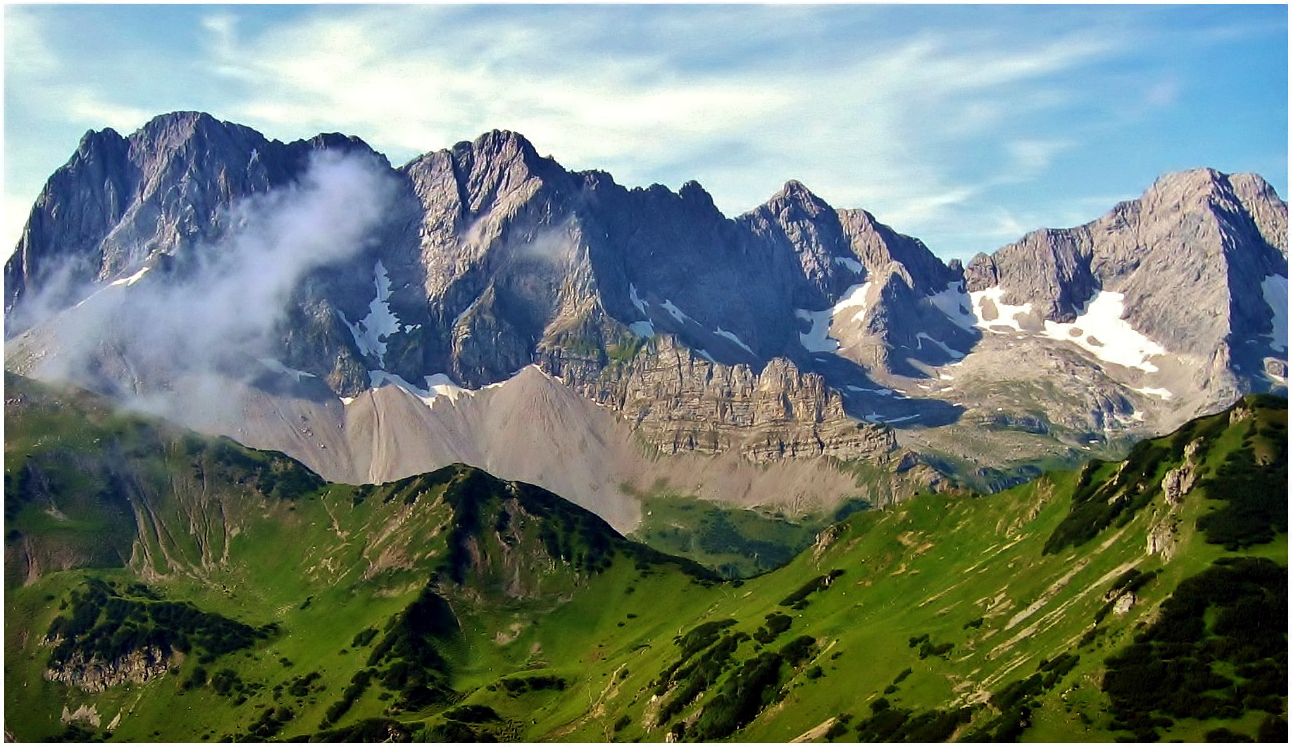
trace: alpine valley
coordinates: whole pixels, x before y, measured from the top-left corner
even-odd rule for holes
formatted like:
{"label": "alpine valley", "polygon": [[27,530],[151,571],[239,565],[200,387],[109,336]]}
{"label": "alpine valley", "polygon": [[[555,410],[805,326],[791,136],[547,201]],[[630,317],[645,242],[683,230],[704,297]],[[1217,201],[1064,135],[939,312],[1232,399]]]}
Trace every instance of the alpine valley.
{"label": "alpine valley", "polygon": [[1082,227],[1035,231],[989,255],[948,263],[863,210],[833,208],[797,181],[737,218],[724,217],[701,186],[625,188],[601,171],[570,172],[515,133],[494,131],[396,167],[357,138],[332,133],[286,144],[202,113],[160,115],[131,136],[91,131],[41,192],[5,273],[5,738],[23,741],[411,741],[926,741],[1287,740],[1287,205],[1260,176],[1201,169],[1164,175],[1143,194]]}

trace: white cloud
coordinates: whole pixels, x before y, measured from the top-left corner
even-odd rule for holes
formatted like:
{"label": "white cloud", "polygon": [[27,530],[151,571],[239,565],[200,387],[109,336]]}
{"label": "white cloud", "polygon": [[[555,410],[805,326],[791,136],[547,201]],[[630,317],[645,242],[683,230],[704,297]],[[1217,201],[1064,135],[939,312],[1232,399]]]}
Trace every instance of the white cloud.
{"label": "white cloud", "polygon": [[[1146,15],[1104,16],[1074,9],[1078,22],[1064,23],[1062,14],[959,10],[966,23],[940,21],[955,11],[910,15],[903,9],[872,7],[397,6],[315,7],[295,10],[284,22],[249,6],[194,11],[192,60],[157,51],[151,62],[167,76],[128,78],[132,85],[94,85],[52,54],[39,25],[20,19],[35,62],[5,81],[25,107],[49,110],[84,127],[111,125],[127,131],[142,123],[159,102],[208,111],[286,140],[334,130],[359,135],[397,163],[495,128],[518,130],[570,169],[603,168],[628,185],[701,181],[728,215],[751,209],[794,177],[839,207],[863,207],[900,230],[925,237],[937,252],[939,239],[999,233],[1000,188],[1051,178],[1056,159],[1110,135],[1080,128],[1117,107],[1090,80],[1091,70],[1143,52]],[[1156,75],[1139,78],[1142,106],[1169,106],[1180,89],[1172,78]],[[87,63],[125,74],[126,61],[106,58]],[[18,15],[6,9],[7,38]],[[1024,215],[1033,206],[1010,206],[1013,215]]]}

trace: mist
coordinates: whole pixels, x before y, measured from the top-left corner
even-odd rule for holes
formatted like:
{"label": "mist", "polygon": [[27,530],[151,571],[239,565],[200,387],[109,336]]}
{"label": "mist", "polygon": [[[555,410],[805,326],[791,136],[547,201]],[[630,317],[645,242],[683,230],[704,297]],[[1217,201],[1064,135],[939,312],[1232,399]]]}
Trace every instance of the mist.
{"label": "mist", "polygon": [[399,185],[387,166],[373,155],[315,151],[304,174],[292,185],[249,197],[232,205],[222,221],[231,228],[219,240],[194,246],[173,263],[183,270],[169,273],[151,264],[140,272],[96,289],[84,301],[60,313],[53,324],[38,324],[26,345],[42,349],[27,351],[37,378],[84,384],[101,391],[106,383],[129,406],[164,416],[181,406],[188,421],[203,419],[197,411],[224,406],[219,381],[231,375],[264,373],[256,359],[280,357],[274,334],[285,318],[294,290],[309,273],[354,257],[371,246]]}

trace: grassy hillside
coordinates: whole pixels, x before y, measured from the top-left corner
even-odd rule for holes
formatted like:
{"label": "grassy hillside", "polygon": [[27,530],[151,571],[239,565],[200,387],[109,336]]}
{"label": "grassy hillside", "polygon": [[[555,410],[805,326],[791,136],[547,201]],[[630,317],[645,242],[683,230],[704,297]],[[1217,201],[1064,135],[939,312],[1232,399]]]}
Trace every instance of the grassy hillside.
{"label": "grassy hillside", "polygon": [[[745,581],[721,581],[703,568],[624,540],[596,517],[542,490],[459,466],[381,486],[324,485],[283,457],[175,432],[97,408],[93,402],[6,378],[6,732],[21,740],[77,739],[213,741],[222,739],[423,740],[614,740],[881,741],[1286,738],[1287,664],[1286,401],[1259,397],[1137,448],[1125,463],[1094,463],[986,497],[921,496],[884,511],[863,511],[821,531],[785,567]],[[770,530],[755,523],[733,529],[751,543]],[[697,526],[722,533],[725,516]]]}

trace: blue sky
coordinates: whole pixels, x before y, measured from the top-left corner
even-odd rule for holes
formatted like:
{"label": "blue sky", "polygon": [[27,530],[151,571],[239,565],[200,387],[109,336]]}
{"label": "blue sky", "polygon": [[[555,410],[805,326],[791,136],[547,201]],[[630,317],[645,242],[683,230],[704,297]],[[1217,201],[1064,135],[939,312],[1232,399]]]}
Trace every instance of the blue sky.
{"label": "blue sky", "polygon": [[1287,197],[1287,6],[339,6],[207,6],[5,5],[4,242],[11,251],[33,200],[52,171],[68,159],[85,130],[111,127],[126,135],[160,112],[196,108],[286,141],[329,130],[358,135],[399,163],[495,128],[518,130],[569,169],[605,169],[626,185],[702,183],[729,216],[751,209],[795,178],[837,207],[860,207],[950,259],[993,250],[1035,228],[1072,226],[1098,217],[1119,200],[1136,197],[1164,172],[1200,166],[1260,173]]}

